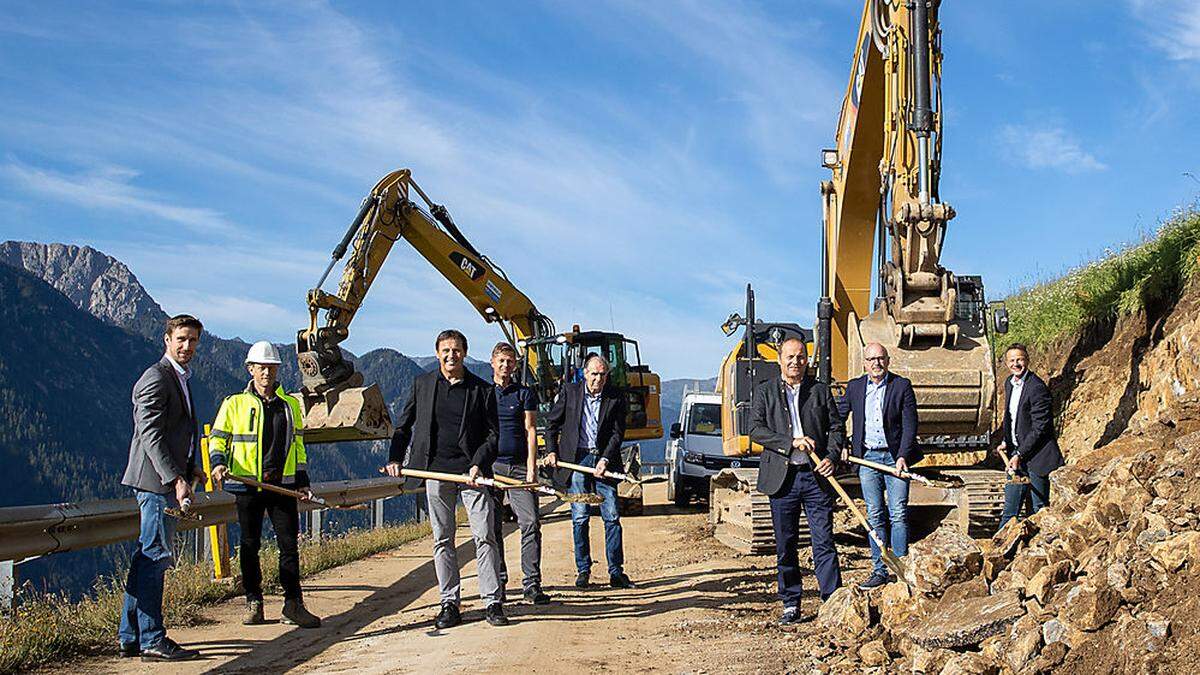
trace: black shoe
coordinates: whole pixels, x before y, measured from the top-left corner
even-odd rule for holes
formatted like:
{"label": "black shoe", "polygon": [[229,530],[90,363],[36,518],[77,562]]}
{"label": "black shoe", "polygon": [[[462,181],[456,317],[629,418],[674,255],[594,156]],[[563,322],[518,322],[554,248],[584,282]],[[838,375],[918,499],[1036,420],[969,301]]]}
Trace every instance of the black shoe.
{"label": "black shoe", "polygon": [[868,579],[858,584],[857,588],[861,590],[870,590],[887,584],[890,579],[887,573],[881,573],[876,571],[872,573]]}
{"label": "black shoe", "polygon": [[797,624],[801,622],[801,616],[799,607],[785,607],[778,621],[779,626],[792,625]]}
{"label": "black shoe", "polygon": [[614,588],[623,589],[629,589],[634,588],[634,584],[625,573],[618,573],[620,574],[610,576],[610,586]]}
{"label": "black shoe", "polygon": [[542,591],[541,586],[532,586],[524,590],[524,599],[534,605],[545,605],[551,602],[551,597]]}
{"label": "black shoe", "polygon": [[458,606],[448,603],[443,605],[435,621],[435,626],[439,629],[444,629],[456,626],[461,624],[461,615]]}
{"label": "black shoe", "polygon": [[488,623],[493,626],[508,626],[510,622],[504,613],[502,603],[493,603],[486,608],[485,617]]}
{"label": "black shoe", "polygon": [[120,655],[123,658],[129,658],[141,655],[141,649],[139,643],[122,643],[119,645]]}
{"label": "black shoe", "polygon": [[582,572],[577,575],[575,582],[575,586],[578,588],[585,588],[589,586],[590,574],[589,572]]}
{"label": "black shoe", "polygon": [[164,637],[155,646],[141,650],[141,659],[144,661],[175,661],[195,659],[199,656],[198,650],[184,649],[172,640]]}

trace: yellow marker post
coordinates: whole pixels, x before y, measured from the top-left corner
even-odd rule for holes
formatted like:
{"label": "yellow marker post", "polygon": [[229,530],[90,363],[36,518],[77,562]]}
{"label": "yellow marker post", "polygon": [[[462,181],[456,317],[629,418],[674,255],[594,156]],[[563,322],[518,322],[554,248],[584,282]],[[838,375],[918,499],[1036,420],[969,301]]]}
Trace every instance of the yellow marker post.
{"label": "yellow marker post", "polygon": [[[231,577],[227,525],[222,523],[207,528],[212,552],[214,568],[214,579],[226,579]],[[201,440],[201,452],[204,471],[207,477],[205,486],[206,492],[214,492],[214,484],[211,473],[212,469],[208,451],[209,434],[211,433],[211,425],[206,424],[204,428],[204,434]]]}

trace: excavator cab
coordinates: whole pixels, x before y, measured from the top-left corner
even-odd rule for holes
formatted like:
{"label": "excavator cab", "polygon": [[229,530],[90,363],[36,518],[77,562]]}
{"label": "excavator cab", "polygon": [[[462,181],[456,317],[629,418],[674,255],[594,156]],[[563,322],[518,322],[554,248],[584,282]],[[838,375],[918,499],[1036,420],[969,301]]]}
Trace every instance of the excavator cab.
{"label": "excavator cab", "polygon": [[663,433],[660,402],[660,378],[641,362],[639,344],[619,333],[600,331],[580,331],[576,325],[572,332],[537,341],[526,341],[525,348],[544,347],[543,368],[558,375],[554,378],[532,378],[538,387],[543,412],[548,412],[562,384],[583,381],[583,367],[588,357],[597,354],[604,357],[610,365],[609,383],[624,392],[627,400],[627,411],[625,440],[660,439]]}

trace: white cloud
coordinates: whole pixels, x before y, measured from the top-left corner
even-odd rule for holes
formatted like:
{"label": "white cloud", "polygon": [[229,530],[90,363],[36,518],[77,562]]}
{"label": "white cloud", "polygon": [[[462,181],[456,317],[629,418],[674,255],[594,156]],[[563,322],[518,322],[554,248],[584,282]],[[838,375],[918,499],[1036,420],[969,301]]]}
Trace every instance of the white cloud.
{"label": "white cloud", "polygon": [[249,342],[265,339],[286,342],[294,340],[296,331],[308,321],[302,312],[286,309],[277,305],[252,298],[208,293],[189,288],[163,288],[156,293],[155,298],[168,314],[186,312],[201,317],[206,324],[222,326],[221,336],[228,338],[239,337]]}
{"label": "white cloud", "polygon": [[1104,170],[1108,167],[1080,146],[1080,142],[1061,126],[1040,127],[1010,124],[1002,127],[999,134],[1002,148],[1011,161],[1031,168],[1056,170],[1071,174]]}
{"label": "white cloud", "polygon": [[1144,24],[1148,40],[1167,55],[1170,59],[1184,61],[1200,61],[1200,4],[1193,0],[1130,0],[1129,4],[1133,15]]}
{"label": "white cloud", "polygon": [[131,215],[146,216],[178,225],[203,234],[233,234],[238,229],[219,212],[209,208],[185,206],[172,203],[167,196],[133,185],[132,181],[140,175],[136,170],[116,165],[105,165],[73,174],[68,174],[26,165],[13,158],[0,167],[0,174],[23,189],[39,196],[67,202],[89,209],[98,208]]}

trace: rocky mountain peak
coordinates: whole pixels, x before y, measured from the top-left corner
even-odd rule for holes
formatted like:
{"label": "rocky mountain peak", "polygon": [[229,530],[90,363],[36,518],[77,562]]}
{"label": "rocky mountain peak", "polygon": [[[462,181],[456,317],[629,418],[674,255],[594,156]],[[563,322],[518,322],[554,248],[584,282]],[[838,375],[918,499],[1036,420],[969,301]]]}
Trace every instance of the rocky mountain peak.
{"label": "rocky mountain peak", "polygon": [[167,315],[159,304],[152,298],[133,273],[124,263],[91,247],[54,243],[47,244],[31,242],[7,241],[0,245],[0,262],[30,272],[63,294],[81,309],[109,323],[150,338],[157,338]]}

